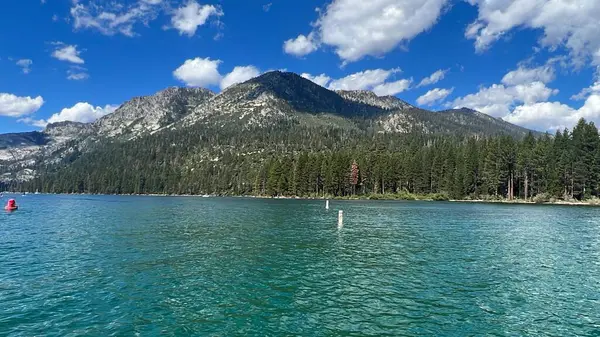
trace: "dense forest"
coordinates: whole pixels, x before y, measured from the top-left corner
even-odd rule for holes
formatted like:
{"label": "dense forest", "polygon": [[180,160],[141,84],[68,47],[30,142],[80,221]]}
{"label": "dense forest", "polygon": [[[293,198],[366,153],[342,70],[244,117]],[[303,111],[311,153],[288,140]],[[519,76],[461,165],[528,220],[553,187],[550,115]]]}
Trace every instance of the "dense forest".
{"label": "dense forest", "polygon": [[595,124],[581,120],[573,129],[542,136],[530,134],[520,140],[505,136],[487,138],[450,136],[399,135],[374,133],[370,135],[344,130],[326,129],[300,129],[284,124],[272,127],[269,131],[221,129],[199,127],[181,131],[148,136],[132,142],[112,142],[88,154],[72,153],[62,164],[40,168],[40,178],[30,182],[10,185],[3,188],[58,193],[157,194],[193,194],[322,197],[388,197],[409,198],[414,195],[426,195],[436,199],[552,199],[588,199],[600,195],[600,138]]}

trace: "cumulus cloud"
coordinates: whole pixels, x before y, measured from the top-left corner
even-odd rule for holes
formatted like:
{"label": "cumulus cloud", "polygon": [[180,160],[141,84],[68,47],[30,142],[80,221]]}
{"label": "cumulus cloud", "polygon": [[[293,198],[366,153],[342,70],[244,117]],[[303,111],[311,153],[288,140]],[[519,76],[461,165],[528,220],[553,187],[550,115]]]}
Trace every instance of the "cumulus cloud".
{"label": "cumulus cloud", "polygon": [[427,105],[432,105],[432,104],[437,102],[442,101],[449,95],[453,92],[454,88],[448,89],[444,89],[436,88],[429,91],[425,94],[417,98],[417,103],[422,106]]}
{"label": "cumulus cloud", "polygon": [[393,75],[401,72],[400,68],[388,69],[390,70],[378,69],[367,70],[351,74],[342,78],[337,79],[333,79],[325,74],[314,76],[308,73],[303,73],[301,76],[331,90],[370,90],[380,96],[391,95],[395,95],[409,89],[412,84],[412,79],[402,79],[394,81],[388,81]]}
{"label": "cumulus cloud", "polygon": [[314,34],[312,33],[307,36],[300,35],[294,39],[290,39],[284,42],[284,51],[289,54],[299,57],[304,56],[313,52],[318,48],[318,44],[315,40]]}
{"label": "cumulus cloud", "polygon": [[520,103],[530,104],[545,101],[551,96],[557,94],[558,90],[549,89],[543,82],[534,82],[527,84],[522,84],[515,86],[506,86],[502,84],[495,84],[489,87],[482,88],[476,93],[458,98],[450,105],[455,108],[467,107],[487,114],[496,117],[503,117],[509,114],[516,105]]}
{"label": "cumulus cloud", "polygon": [[593,94],[588,97],[584,105],[580,109],[575,109],[567,105],[556,102],[544,102],[528,105],[517,106],[513,112],[502,119],[512,123],[539,130],[558,130],[566,128],[571,128],[576,124],[579,119],[584,118],[589,121],[600,122],[600,94]]}
{"label": "cumulus cloud", "polygon": [[26,97],[20,97],[13,94],[5,93],[0,93],[0,116],[15,117],[19,117],[31,114],[39,110],[44,103],[44,99],[40,96],[33,98],[28,96]]}
{"label": "cumulus cloud", "polygon": [[381,96],[395,95],[407,90],[411,87],[412,79],[402,79],[397,81],[384,83],[378,85],[373,88],[373,91],[376,95]]}
{"label": "cumulus cloud", "polygon": [[96,107],[86,102],[79,102],[72,107],[63,109],[58,113],[53,114],[48,120],[48,123],[54,123],[64,121],[69,121],[87,123],[92,122],[106,115],[114,112],[119,106],[117,105],[107,105],[103,107],[98,106]]}
{"label": "cumulus cloud", "polygon": [[162,0],[145,0],[133,1],[127,5],[112,2],[105,5],[92,0],[84,1],[78,0],[74,0],[70,12],[72,19],[74,29],[88,29],[95,30],[105,35],[109,35],[122,34],[130,37],[135,36],[134,27],[140,24],[148,26],[150,22],[156,19],[161,8]]}
{"label": "cumulus cloud", "polygon": [[384,83],[391,75],[401,72],[399,68],[395,68],[387,70],[381,69],[368,70],[355,73],[339,79],[333,80],[328,87],[333,90],[369,90],[376,86]]}
{"label": "cumulus cloud", "polygon": [[219,60],[212,60],[209,58],[199,58],[185,60],[183,65],[174,71],[174,75],[175,77],[189,86],[201,87],[205,87],[219,84],[222,77],[218,70],[218,66],[223,61]]}
{"label": "cumulus cloud", "polygon": [[600,38],[598,22],[600,15],[600,1],[594,0],[581,0],[577,1],[569,0],[509,0],[505,1],[489,0],[467,0],[470,4],[478,7],[478,19],[467,28],[465,33],[466,37],[475,40],[475,47],[477,51],[483,51],[504,35],[513,29],[522,27],[542,30],[544,34],[539,42],[542,47],[552,49],[563,47],[569,50],[574,65],[579,67],[591,59],[594,65],[600,65]]}
{"label": "cumulus cloud", "polygon": [[516,107],[512,113],[507,115],[503,119],[509,122],[540,130],[558,130],[566,128],[571,128],[576,124],[579,119],[584,118],[589,121],[600,123],[600,86],[598,82],[581,91],[586,93],[585,103],[577,109],[559,102],[541,102],[533,104],[526,104]]}
{"label": "cumulus cloud", "polygon": [[33,118],[29,117],[25,117],[17,120],[18,122],[23,123],[37,127],[42,128],[44,128],[48,123],[44,120],[37,120]]}
{"label": "cumulus cloud", "polygon": [[523,66],[519,66],[519,68],[508,73],[502,78],[502,83],[506,85],[516,85],[529,83],[538,81],[536,82],[548,83],[553,81],[555,77],[555,73],[553,67],[549,65],[539,67],[535,68],[528,68]]}
{"label": "cumulus cloud", "polygon": [[572,96],[571,99],[574,100],[585,100],[590,94],[595,93],[600,93],[600,81],[597,81],[591,86],[582,90],[577,94]]}
{"label": "cumulus cloud", "polygon": [[323,87],[327,87],[327,86],[332,79],[328,76],[326,74],[322,74],[315,76],[312,75],[308,73],[302,73],[301,76]]}
{"label": "cumulus cloud", "polygon": [[222,90],[234,84],[243,82],[257,76],[261,73],[259,69],[251,65],[245,66],[237,66],[229,73],[223,76],[219,71],[219,65],[223,62],[220,60],[213,60],[209,58],[199,58],[185,60],[183,65],[174,71],[174,76],[179,80],[183,82],[188,86],[195,87],[206,87],[219,85]]}
{"label": "cumulus cloud", "polygon": [[33,63],[34,62],[30,59],[21,59],[16,62],[17,67],[18,66],[21,67],[24,74],[29,74],[31,71],[31,66]]}
{"label": "cumulus cloud", "polygon": [[419,84],[418,87],[421,87],[434,84],[444,79],[445,76],[449,70],[450,69],[446,69],[444,70],[440,69],[435,72],[428,77],[424,78]]}
{"label": "cumulus cloud", "polygon": [[106,115],[114,112],[119,106],[115,105],[107,105],[103,107],[98,106],[96,107],[86,102],[79,102],[72,107],[63,109],[59,112],[54,114],[47,120],[40,120],[29,118],[25,118],[18,120],[21,122],[39,127],[44,127],[49,124],[66,121],[86,123],[90,123]]}
{"label": "cumulus cloud", "polygon": [[548,100],[559,91],[547,87],[545,82],[551,82],[554,78],[554,72],[545,66],[531,69],[521,66],[517,70],[510,72],[503,77],[502,84],[495,84],[489,87],[482,88],[476,93],[455,99],[452,103],[446,105],[450,107],[468,107],[515,124],[542,131],[552,131],[565,128],[572,128],[581,117],[600,124],[600,82],[596,82],[576,95],[571,99],[586,100],[580,108],[575,108],[562,103]]}
{"label": "cumulus cloud", "polygon": [[77,50],[77,45],[65,45],[59,42],[60,43],[56,43],[58,47],[52,54],[52,58],[53,57],[59,60],[73,63],[78,64],[84,64],[85,62],[80,56],[81,51]]}
{"label": "cumulus cloud", "polygon": [[244,82],[260,75],[260,70],[253,66],[237,66],[229,73],[223,77],[220,83],[220,87],[222,90],[232,85],[239,83]]}
{"label": "cumulus cloud", "polygon": [[373,56],[380,56],[389,52],[402,43],[409,41],[418,35],[431,28],[437,21],[448,0],[374,0],[365,2],[364,0],[334,0],[324,11],[316,23],[316,29],[322,43],[333,47],[337,55],[346,62],[355,62],[368,55]]}
{"label": "cumulus cloud", "polygon": [[173,17],[172,15],[171,21],[173,28],[179,31],[180,35],[186,35],[191,36],[195,35],[198,27],[204,25],[210,16],[222,16],[223,12],[218,8],[212,5],[200,5],[198,2],[191,0],[186,5],[175,10]]}

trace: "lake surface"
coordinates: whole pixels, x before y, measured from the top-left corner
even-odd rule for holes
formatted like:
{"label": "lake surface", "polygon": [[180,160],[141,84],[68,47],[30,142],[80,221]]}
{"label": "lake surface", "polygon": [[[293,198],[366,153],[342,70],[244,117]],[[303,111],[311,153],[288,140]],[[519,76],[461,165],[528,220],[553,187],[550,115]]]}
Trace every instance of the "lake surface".
{"label": "lake surface", "polygon": [[[0,336],[106,336],[257,335],[348,336],[352,335],[429,336],[600,336],[600,208],[580,207],[372,201],[331,201],[331,210],[325,211],[323,201],[274,200],[174,197],[64,196],[29,195],[17,198],[22,209],[12,214],[0,213]],[[344,229],[337,230],[337,209],[344,209]]]}

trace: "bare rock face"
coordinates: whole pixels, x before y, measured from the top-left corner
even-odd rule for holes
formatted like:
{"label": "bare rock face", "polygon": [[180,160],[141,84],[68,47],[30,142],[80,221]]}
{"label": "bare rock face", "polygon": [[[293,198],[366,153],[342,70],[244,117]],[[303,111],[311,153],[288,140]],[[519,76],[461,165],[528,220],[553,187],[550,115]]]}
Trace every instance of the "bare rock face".
{"label": "bare rock face", "polygon": [[378,96],[374,93],[370,91],[364,90],[349,91],[343,90],[336,91],[340,96],[349,101],[360,103],[381,108],[381,109],[394,110],[402,110],[409,109],[414,107],[408,103],[393,96]]}
{"label": "bare rock face", "polygon": [[212,91],[200,88],[169,88],[151,96],[136,97],[120,106],[115,112],[104,117],[93,123],[93,127],[97,129],[98,135],[108,137],[117,137],[121,136],[134,138],[146,132],[152,132],[177,121],[189,114],[196,106],[209,99],[215,95]]}

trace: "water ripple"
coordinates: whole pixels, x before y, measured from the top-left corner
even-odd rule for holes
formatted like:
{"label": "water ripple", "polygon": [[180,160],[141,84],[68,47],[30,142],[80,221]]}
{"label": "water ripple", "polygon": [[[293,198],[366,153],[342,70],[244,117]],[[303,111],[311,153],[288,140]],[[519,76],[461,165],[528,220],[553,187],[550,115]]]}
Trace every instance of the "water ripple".
{"label": "water ripple", "polygon": [[[0,335],[15,336],[146,335],[206,335],[415,336],[426,335],[463,336],[535,336],[600,335],[600,209],[584,208],[436,203],[370,202],[332,202],[332,211],[325,211],[321,201],[122,197],[30,196],[21,200],[22,211],[0,215]],[[336,208],[344,208],[346,225],[340,232],[336,228]]]}

